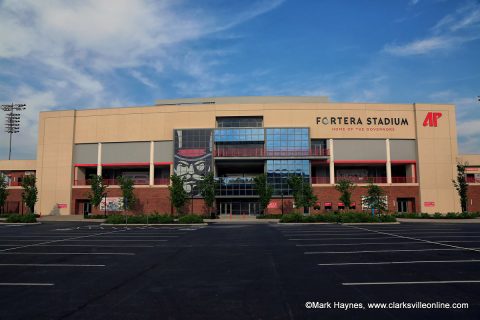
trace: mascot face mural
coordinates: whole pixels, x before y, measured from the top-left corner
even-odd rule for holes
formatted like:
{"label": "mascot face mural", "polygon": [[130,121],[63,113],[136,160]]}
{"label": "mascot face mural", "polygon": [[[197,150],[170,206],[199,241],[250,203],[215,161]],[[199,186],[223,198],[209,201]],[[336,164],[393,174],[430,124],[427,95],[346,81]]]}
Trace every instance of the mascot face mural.
{"label": "mascot face mural", "polygon": [[199,193],[197,185],[207,173],[211,172],[212,159],[211,148],[211,134],[212,130],[208,129],[193,129],[191,130],[176,130],[175,152],[174,173],[184,179],[184,188],[189,194],[198,195]]}

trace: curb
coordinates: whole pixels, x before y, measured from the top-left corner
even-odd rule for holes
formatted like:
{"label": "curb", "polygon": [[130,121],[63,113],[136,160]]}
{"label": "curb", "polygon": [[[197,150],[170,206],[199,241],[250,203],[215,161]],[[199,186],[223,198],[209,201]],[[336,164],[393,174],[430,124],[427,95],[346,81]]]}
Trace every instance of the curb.
{"label": "curb", "polygon": [[468,224],[478,224],[480,223],[480,219],[475,219],[477,218],[471,219],[417,219],[401,218],[397,218],[398,221],[402,223],[447,223]]}
{"label": "curb", "polygon": [[[127,226],[190,226],[209,225],[206,223],[186,224],[171,223],[167,224],[134,224],[128,223]],[[125,224],[114,224],[102,223],[101,226],[125,226]]]}
{"label": "curb", "polygon": [[38,225],[43,223],[41,222],[27,223],[23,223],[7,222],[0,222],[0,225]]}
{"label": "curb", "polygon": [[326,222],[318,222],[290,223],[285,223],[279,222],[279,224],[286,225],[337,225],[335,224],[342,225],[377,225],[400,224],[400,222],[368,222],[350,223],[346,223]]}

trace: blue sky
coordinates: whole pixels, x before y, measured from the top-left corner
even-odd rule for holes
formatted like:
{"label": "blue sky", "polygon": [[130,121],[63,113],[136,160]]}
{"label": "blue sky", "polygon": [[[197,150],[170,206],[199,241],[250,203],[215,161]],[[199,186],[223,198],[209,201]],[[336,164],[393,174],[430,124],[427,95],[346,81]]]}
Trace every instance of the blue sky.
{"label": "blue sky", "polygon": [[[14,136],[13,158],[35,158],[38,111],[71,108],[75,109],[135,105],[151,105],[155,99],[212,96],[263,95],[328,95],[332,101],[409,103],[418,102],[456,103],[460,153],[480,153],[480,104],[475,100],[480,93],[480,2],[472,0],[363,0],[340,1],[336,0],[251,0],[247,1],[193,0],[74,0],[70,1],[50,0],[0,0],[0,102],[25,103],[29,106],[22,119],[21,133]],[[3,131],[0,135],[0,159],[8,158],[8,137]]]}

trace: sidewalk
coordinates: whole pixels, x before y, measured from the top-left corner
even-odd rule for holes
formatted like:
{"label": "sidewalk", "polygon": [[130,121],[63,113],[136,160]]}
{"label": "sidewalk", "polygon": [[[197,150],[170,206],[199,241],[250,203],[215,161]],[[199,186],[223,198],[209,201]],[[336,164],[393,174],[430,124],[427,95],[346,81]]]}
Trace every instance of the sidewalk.
{"label": "sidewalk", "polygon": [[45,216],[42,216],[36,219],[38,220],[36,221],[43,222],[53,221],[58,222],[86,222],[90,223],[95,222],[101,223],[105,221],[105,219],[84,219],[83,215],[49,215]]}

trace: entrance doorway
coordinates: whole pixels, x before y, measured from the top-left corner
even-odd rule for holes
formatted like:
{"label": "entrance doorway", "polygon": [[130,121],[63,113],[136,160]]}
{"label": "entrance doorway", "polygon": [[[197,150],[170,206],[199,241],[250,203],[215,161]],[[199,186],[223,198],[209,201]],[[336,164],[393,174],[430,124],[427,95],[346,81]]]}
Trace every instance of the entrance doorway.
{"label": "entrance doorway", "polygon": [[89,200],[77,200],[75,214],[82,214],[85,216],[89,215],[92,211],[92,206]]}
{"label": "entrance doorway", "polygon": [[411,213],[415,211],[415,199],[413,198],[397,198],[397,212],[402,213]]}
{"label": "entrance doorway", "polygon": [[257,201],[247,200],[243,200],[231,201],[225,200],[218,201],[217,199],[218,203],[217,207],[219,211],[219,214],[224,215],[256,215],[260,213],[260,206]]}

